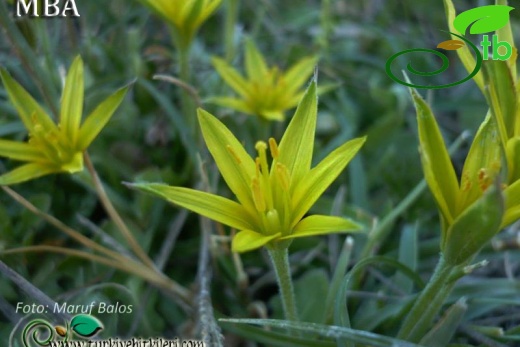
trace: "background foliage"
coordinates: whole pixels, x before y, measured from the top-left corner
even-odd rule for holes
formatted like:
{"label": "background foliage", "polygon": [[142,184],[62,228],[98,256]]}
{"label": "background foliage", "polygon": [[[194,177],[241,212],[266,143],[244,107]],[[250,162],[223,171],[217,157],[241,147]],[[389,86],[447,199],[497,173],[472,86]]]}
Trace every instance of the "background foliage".
{"label": "background foliage", "polygon": [[[337,83],[337,87],[320,97],[315,160],[319,160],[345,140],[368,134],[366,146],[313,208],[314,212],[348,215],[364,223],[368,233],[378,229],[386,235],[370,252],[399,260],[427,279],[438,257],[440,228],[435,205],[423,182],[414,195],[409,195],[422,180],[414,113],[407,89],[390,81],[383,69],[387,58],[396,52],[414,47],[431,47],[447,38],[444,9],[440,1],[416,1],[266,0],[258,1],[242,0],[235,30],[233,66],[241,69],[244,38],[252,38],[271,64],[287,67],[304,56],[320,54],[319,83]],[[133,89],[89,151],[110,197],[152,259],[165,262],[164,272],[195,292],[200,240],[199,218],[159,200],[125,188],[121,181],[163,181],[171,185],[194,186],[201,182],[198,155],[202,157],[213,191],[226,192],[206,152],[199,153],[196,139],[190,137],[185,119],[180,116],[180,87],[152,78],[157,74],[178,75],[178,65],[167,25],[136,1],[77,0],[81,18],[51,19],[18,18],[17,24],[52,78],[53,88],[60,92],[62,79],[73,58],[80,53],[86,64],[86,112],[117,88],[135,79]],[[197,336],[197,316],[186,316],[166,295],[138,278],[77,258],[47,253],[29,253],[3,256],[2,260],[57,302],[88,303],[92,301],[135,305],[133,313],[100,317],[106,328],[103,336]],[[469,307],[453,341],[493,346],[516,345],[519,317],[518,224],[500,234],[478,257],[491,263],[459,282],[448,304],[465,295]],[[211,244],[211,297],[216,314],[244,318],[282,318],[273,274],[260,250],[240,256],[245,274],[240,271],[225,239],[214,237]],[[100,242],[99,227],[117,240],[111,244],[124,244],[98,202],[86,173],[73,175],[52,175],[14,187],[32,203]],[[352,327],[394,337],[402,308],[419,288],[389,266],[373,266],[353,286],[350,297]],[[299,307],[303,322],[332,323],[323,306],[344,240],[344,235],[296,240],[290,250]],[[462,137],[451,156],[459,173],[470,142],[466,139],[474,133],[488,110],[484,99],[473,81],[452,88],[426,93],[449,144]],[[38,244],[79,247],[64,235],[12,201],[6,194],[0,194],[0,250]],[[191,52],[192,82],[203,102],[210,97],[230,92],[210,63],[211,56],[225,56],[223,25],[226,7],[225,2],[201,29]],[[227,323],[222,325],[226,346],[254,346],[253,340],[279,346],[324,346],[316,332],[299,344],[270,333]],[[17,302],[35,302],[8,279],[0,276],[0,342],[4,342],[22,315],[13,311]],[[204,102],[204,108],[221,118],[250,149],[257,139],[268,139],[256,119]],[[0,63],[40,101],[40,93],[6,36],[0,35]],[[0,86],[0,137],[22,140],[27,134]],[[357,263],[367,239],[366,235],[354,236],[350,265]],[[440,82],[464,75],[464,69],[453,52],[450,74],[438,77]],[[459,11],[487,3],[483,1],[457,1]],[[284,122],[268,126],[279,138]],[[511,12],[514,33],[518,28],[518,11]],[[1,160],[0,171],[12,168],[15,163]],[[218,226],[215,234],[228,235],[228,231]],[[434,66],[435,61],[423,60],[424,66]],[[500,336],[500,328],[510,333]]]}

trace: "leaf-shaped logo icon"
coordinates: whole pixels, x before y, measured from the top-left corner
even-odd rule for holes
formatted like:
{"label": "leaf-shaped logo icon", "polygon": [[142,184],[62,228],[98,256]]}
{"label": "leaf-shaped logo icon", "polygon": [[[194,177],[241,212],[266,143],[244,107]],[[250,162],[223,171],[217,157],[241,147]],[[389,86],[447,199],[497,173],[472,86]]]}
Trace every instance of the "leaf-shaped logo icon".
{"label": "leaf-shaped logo icon", "polygon": [[509,12],[515,8],[504,5],[488,5],[475,8],[462,12],[456,17],[453,23],[454,27],[462,34],[464,35],[468,27],[470,27],[470,34],[481,34],[491,32],[499,29],[505,26],[509,20]]}
{"label": "leaf-shaped logo icon", "polygon": [[76,315],[71,321],[70,325],[73,331],[79,335],[85,337],[91,337],[95,335],[98,331],[103,329],[103,325],[99,320],[92,316],[86,315]]}
{"label": "leaf-shaped logo icon", "polygon": [[463,41],[459,40],[446,40],[448,41],[444,41],[438,44],[437,47],[438,48],[446,50],[456,50],[465,46],[465,43]]}

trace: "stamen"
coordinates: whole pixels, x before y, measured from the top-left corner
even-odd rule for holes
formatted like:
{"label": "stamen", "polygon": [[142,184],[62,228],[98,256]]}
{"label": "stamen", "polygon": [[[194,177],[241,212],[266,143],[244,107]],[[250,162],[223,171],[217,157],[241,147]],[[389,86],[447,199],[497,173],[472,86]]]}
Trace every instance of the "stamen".
{"label": "stamen", "polygon": [[230,145],[227,145],[226,148],[230,154],[231,154],[238,164],[241,164],[241,161],[239,157]]}
{"label": "stamen", "polygon": [[262,174],[265,176],[269,173],[266,154],[267,145],[262,141],[258,141],[255,146],[255,149],[258,151],[260,162]]}
{"label": "stamen", "polygon": [[279,156],[279,152],[277,144],[275,139],[273,138],[269,138],[269,145],[271,154],[274,159],[277,159]]}
{"label": "stamen", "polygon": [[256,209],[260,212],[265,212],[266,208],[265,200],[262,192],[258,178],[254,177],[253,179],[252,177],[252,187],[253,199]]}
{"label": "stamen", "polygon": [[257,168],[259,165],[261,169],[261,173],[262,183],[262,187],[263,191],[266,195],[267,209],[271,210],[273,207],[273,200],[271,188],[270,184],[269,171],[266,154],[267,144],[262,141],[258,141],[255,146],[255,148],[258,152],[259,156],[257,159]]}
{"label": "stamen", "polygon": [[279,181],[284,191],[289,191],[290,183],[290,178],[288,170],[286,166],[280,163],[276,163],[276,173]]}

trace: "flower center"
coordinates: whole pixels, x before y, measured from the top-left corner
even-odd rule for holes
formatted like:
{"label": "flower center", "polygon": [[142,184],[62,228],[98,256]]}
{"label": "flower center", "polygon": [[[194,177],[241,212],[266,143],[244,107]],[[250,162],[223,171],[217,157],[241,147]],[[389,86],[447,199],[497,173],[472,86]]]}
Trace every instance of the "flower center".
{"label": "flower center", "polygon": [[58,129],[46,130],[33,116],[33,128],[30,134],[29,143],[41,150],[45,157],[46,161],[56,165],[60,170],[73,173],[83,170],[83,160],[82,153],[75,150],[67,143],[65,142]]}
{"label": "flower center", "polygon": [[290,234],[290,227],[289,229],[291,213],[290,198],[289,190],[290,188],[290,176],[286,166],[278,162],[279,152],[276,142],[273,138],[269,138],[269,148],[274,161],[270,171],[267,159],[267,144],[262,141],[256,142],[255,148],[259,155],[255,158],[256,168],[256,174],[251,179],[251,188],[254,204],[261,218],[262,228],[265,234],[274,234],[279,232],[283,234]]}

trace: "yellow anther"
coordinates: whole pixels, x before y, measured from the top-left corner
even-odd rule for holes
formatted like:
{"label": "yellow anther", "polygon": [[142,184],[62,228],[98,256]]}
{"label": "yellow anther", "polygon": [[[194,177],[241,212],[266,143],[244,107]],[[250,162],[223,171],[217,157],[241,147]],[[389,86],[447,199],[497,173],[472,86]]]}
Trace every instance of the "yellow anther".
{"label": "yellow anther", "polygon": [[232,147],[229,145],[227,145],[226,148],[230,154],[231,154],[238,164],[241,164],[241,161],[239,157]]}
{"label": "yellow anther", "polygon": [[278,180],[279,181],[281,185],[283,190],[288,191],[289,191],[290,183],[290,178],[288,170],[286,166],[280,163],[276,163],[276,172]]}
{"label": "yellow anther", "polygon": [[255,146],[255,148],[258,152],[259,156],[259,160],[262,172],[263,175],[267,177],[268,173],[269,173],[266,154],[267,145],[266,143],[262,141],[258,141]]}
{"label": "yellow anther", "polygon": [[253,199],[256,209],[260,212],[265,212],[266,208],[266,204],[258,178],[254,177],[251,183],[252,187],[251,187],[253,195]]}
{"label": "yellow anther", "polygon": [[273,138],[269,138],[269,145],[271,154],[274,159],[277,159],[279,156],[279,152],[277,144],[275,139]]}

